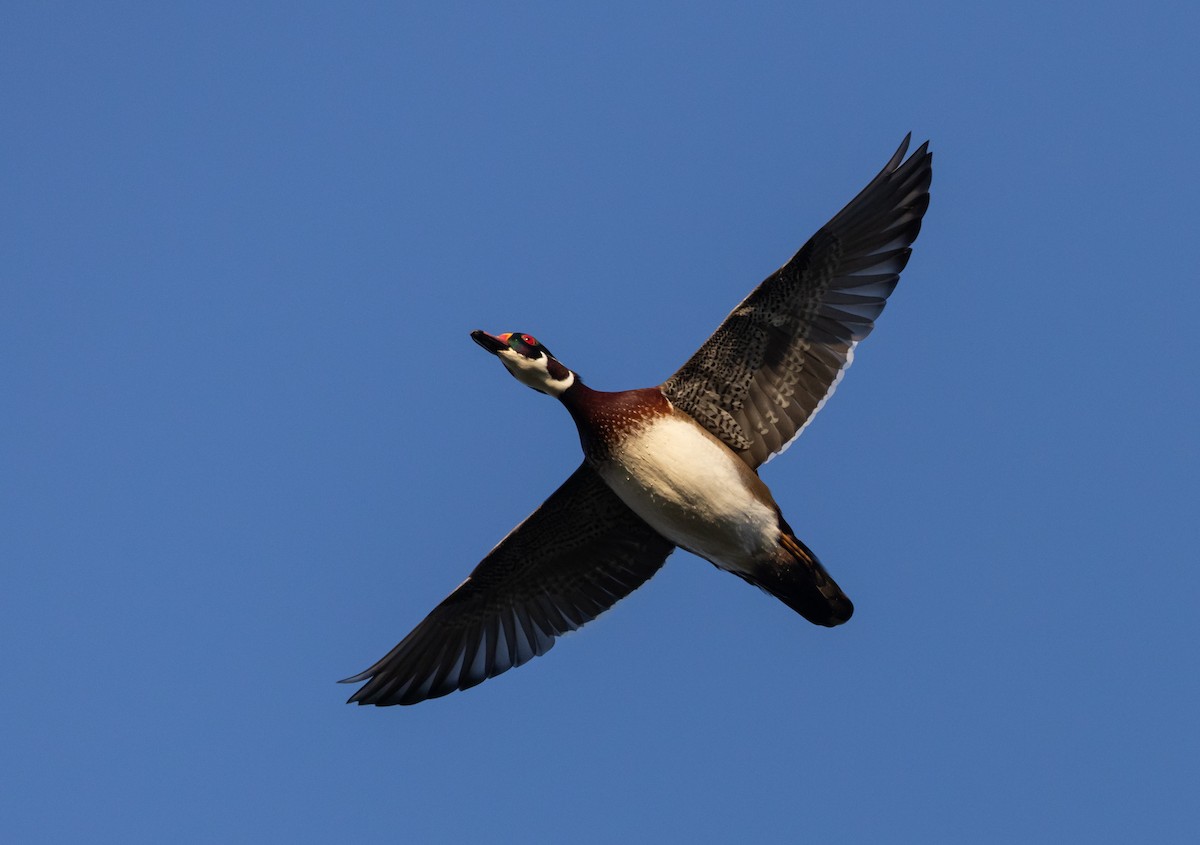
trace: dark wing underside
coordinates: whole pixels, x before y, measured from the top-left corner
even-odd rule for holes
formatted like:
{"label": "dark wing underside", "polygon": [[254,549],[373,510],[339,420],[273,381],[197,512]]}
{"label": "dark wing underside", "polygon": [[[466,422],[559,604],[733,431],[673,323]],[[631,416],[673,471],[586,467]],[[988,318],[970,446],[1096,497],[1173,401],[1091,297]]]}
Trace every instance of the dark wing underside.
{"label": "dark wing underside", "polygon": [[925,143],[904,161],[909,140],[907,136],[891,160],[857,197],[819,230],[788,263],[769,277],[741,302],[688,362],[661,387],[670,400],[737,452],[752,467],[757,467],[789,445],[825,401],[852,360],[855,345],[869,334],[908,259],[928,204],[932,156]]}
{"label": "dark wing underside", "polygon": [[581,627],[644,583],[662,566],[674,546],[632,513],[585,463],[529,517],[502,540],[461,584],[382,660],[344,683],[367,682],[348,701],[376,705],[412,704],[473,686],[549,651],[558,635]]}

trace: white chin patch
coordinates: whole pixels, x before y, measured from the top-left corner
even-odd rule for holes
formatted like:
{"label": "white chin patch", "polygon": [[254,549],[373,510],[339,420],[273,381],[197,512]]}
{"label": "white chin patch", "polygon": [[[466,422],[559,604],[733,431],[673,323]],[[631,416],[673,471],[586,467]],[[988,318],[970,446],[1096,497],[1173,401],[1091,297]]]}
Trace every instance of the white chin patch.
{"label": "white chin patch", "polygon": [[535,390],[556,397],[560,395],[574,383],[574,374],[569,371],[566,378],[559,380],[553,379],[548,370],[548,357],[543,355],[536,359],[530,359],[510,349],[504,349],[497,353],[503,364],[518,381]]}

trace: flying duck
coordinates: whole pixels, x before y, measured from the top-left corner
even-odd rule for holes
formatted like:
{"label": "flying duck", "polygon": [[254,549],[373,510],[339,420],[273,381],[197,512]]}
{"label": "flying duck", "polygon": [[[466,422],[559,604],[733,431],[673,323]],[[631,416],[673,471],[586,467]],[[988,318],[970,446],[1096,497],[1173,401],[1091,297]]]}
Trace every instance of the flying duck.
{"label": "flying duck", "polygon": [[591,621],[653,576],[678,546],[766,591],[816,625],[834,627],[850,619],[854,607],[811,550],[795,535],[756,468],[788,447],[829,397],[852,360],[856,345],[870,333],[909,258],[928,205],[932,155],[926,142],[905,160],[909,135],[878,175],[787,262],[748,295],[689,360],[660,386],[613,392],[594,390],[530,334],[472,332],[471,339],[496,357],[518,381],[561,402],[576,423],[584,456],[583,463],[537,510],[510,532],[451,594],[381,660],[343,683],[364,683],[348,701],[366,705],[408,705],[466,689],[548,652],[558,636]]}

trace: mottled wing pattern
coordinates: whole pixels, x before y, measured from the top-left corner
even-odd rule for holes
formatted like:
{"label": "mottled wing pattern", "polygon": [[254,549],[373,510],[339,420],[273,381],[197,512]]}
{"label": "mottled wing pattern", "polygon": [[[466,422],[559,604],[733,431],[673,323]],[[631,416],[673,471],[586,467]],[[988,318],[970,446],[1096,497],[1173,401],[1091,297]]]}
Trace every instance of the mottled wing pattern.
{"label": "mottled wing pattern", "polygon": [[492,550],[463,583],[442,602],[389,653],[369,669],[343,682],[367,682],[348,700],[374,705],[412,704],[476,685],[549,651],[558,635],[581,627],[644,583],[661,567],[674,547],[627,508],[586,463]]}
{"label": "mottled wing pattern", "polygon": [[932,156],[925,143],[904,161],[909,140],[907,136],[891,160],[857,197],[819,230],[788,263],[769,277],[739,304],[690,360],[661,387],[671,401],[731,447],[753,468],[788,446],[828,398],[853,357],[855,345],[869,334],[908,259],[928,204]]}

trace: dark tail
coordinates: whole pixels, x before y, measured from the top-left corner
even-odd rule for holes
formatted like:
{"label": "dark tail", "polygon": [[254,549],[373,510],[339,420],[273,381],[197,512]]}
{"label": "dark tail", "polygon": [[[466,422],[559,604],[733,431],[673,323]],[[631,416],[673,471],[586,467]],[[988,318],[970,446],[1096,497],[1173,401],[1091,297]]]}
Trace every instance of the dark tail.
{"label": "dark tail", "polygon": [[752,573],[738,573],[746,580],[774,596],[814,624],[831,627],[847,622],[853,612],[853,604],[827,572],[813,553],[788,530],[781,532],[781,550],[776,559],[764,563]]}

